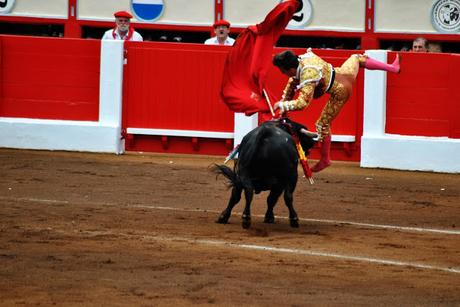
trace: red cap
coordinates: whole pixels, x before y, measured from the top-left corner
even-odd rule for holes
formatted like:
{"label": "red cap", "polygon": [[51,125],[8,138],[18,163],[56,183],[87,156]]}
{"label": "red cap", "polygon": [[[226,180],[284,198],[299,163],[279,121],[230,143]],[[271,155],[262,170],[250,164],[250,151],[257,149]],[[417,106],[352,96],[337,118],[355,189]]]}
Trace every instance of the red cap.
{"label": "red cap", "polygon": [[230,27],[230,23],[227,21],[223,19],[222,19],[218,21],[217,21],[213,24],[213,28],[215,28],[219,26],[223,26]]}
{"label": "red cap", "polygon": [[116,17],[122,17],[130,19],[134,17],[129,13],[125,11],[117,11],[119,12],[115,12],[114,15]]}

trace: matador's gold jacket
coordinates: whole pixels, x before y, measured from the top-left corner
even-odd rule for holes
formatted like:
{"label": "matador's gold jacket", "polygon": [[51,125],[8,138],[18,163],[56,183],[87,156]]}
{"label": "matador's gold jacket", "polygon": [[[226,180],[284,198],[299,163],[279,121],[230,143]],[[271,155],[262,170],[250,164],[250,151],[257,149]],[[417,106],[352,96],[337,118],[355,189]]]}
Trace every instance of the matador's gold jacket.
{"label": "matador's gold jacket", "polygon": [[[333,77],[332,79],[333,66],[314,54],[309,47],[306,53],[299,57],[299,64],[296,76],[290,78],[283,93],[282,99],[283,103],[283,109],[286,111],[297,110],[301,110],[307,107],[314,98],[320,97],[332,87]],[[297,99],[293,100],[294,95],[298,90],[299,92]]]}

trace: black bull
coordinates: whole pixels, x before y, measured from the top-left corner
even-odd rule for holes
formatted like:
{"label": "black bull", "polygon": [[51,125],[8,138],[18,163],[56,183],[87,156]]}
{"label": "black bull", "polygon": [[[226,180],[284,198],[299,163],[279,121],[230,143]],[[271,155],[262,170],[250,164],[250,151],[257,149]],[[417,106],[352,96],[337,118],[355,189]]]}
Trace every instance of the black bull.
{"label": "black bull", "polygon": [[293,205],[293,195],[298,179],[298,155],[293,137],[291,136],[290,131],[296,131],[306,155],[314,143],[313,138],[300,133],[301,128],[307,129],[299,124],[286,119],[279,121],[272,121],[266,122],[248,133],[243,139],[239,147],[239,156],[233,170],[224,165],[215,165],[214,171],[218,174],[223,174],[229,181],[229,185],[232,189],[227,208],[221,213],[217,221],[219,223],[228,223],[233,207],[240,201],[242,192],[244,191],[246,203],[242,217],[242,228],[249,228],[251,223],[250,207],[254,193],[258,194],[262,191],[270,191],[267,201],[267,209],[264,220],[265,223],[274,223],[275,219],[273,209],[279,197],[284,191],[284,200],[289,211],[290,227],[298,227],[298,217]]}

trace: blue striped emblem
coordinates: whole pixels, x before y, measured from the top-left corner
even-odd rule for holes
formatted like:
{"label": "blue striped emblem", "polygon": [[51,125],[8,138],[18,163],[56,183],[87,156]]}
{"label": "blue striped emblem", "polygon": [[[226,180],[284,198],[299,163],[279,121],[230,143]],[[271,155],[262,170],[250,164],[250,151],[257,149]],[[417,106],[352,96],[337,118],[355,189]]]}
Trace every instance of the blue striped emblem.
{"label": "blue striped emblem", "polygon": [[136,17],[138,19],[142,21],[153,21],[159,18],[162,14],[164,10],[164,4],[163,0],[131,0],[132,11]]}

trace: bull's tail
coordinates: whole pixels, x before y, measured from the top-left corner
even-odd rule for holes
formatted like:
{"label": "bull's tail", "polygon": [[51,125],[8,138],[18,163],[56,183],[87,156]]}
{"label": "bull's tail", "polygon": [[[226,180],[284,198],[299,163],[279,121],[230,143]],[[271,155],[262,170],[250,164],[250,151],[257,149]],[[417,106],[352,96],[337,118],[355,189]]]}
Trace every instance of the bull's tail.
{"label": "bull's tail", "polygon": [[227,184],[228,188],[237,187],[242,188],[242,183],[240,179],[236,173],[230,168],[224,165],[219,165],[215,164],[212,168],[212,171],[218,175],[222,175],[226,178],[228,179]]}

